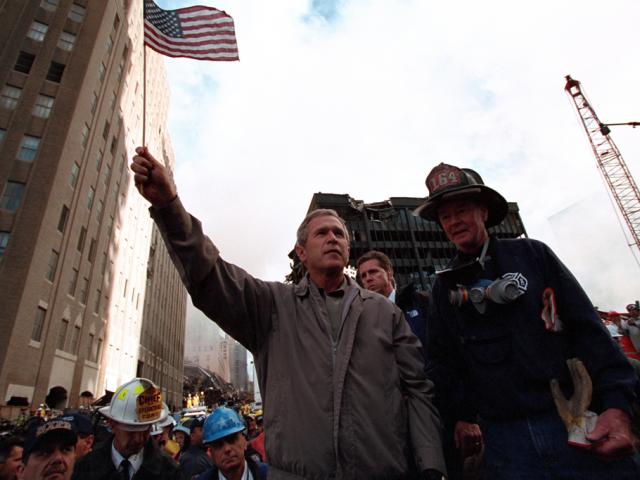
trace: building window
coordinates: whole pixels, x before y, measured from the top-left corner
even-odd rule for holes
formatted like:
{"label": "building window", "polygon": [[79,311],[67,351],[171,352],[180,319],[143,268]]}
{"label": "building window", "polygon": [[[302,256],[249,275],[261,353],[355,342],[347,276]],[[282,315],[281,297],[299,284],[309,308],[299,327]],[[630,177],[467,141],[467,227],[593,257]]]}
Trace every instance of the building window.
{"label": "building window", "polygon": [[94,343],[95,336],[93,333],[89,333],[88,337],[89,337],[87,349],[86,357],[88,360],[93,361]]}
{"label": "building window", "polygon": [[85,148],[88,142],[89,132],[89,126],[85,123],[81,132],[81,145],[84,149]]}
{"label": "building window", "polygon": [[78,178],[80,170],[80,165],[76,162],[74,162],[71,168],[71,171],[69,181],[70,186],[74,189],[77,184]]}
{"label": "building window", "polygon": [[47,74],[46,79],[53,82],[60,83],[62,78],[63,73],[66,65],[56,62],[52,61]]}
{"label": "building window", "polygon": [[105,253],[103,253],[101,267],[101,275],[104,276],[106,271],[107,259],[107,254]]}
{"label": "building window", "polygon": [[113,135],[110,147],[110,152],[114,157],[117,149],[117,138],[114,136]]}
{"label": "building window", "polygon": [[10,238],[10,232],[6,231],[0,231],[0,258],[4,257],[4,253],[7,248]]}
{"label": "building window", "polygon": [[49,11],[55,11],[58,5],[58,0],[42,0],[41,3],[41,7]]}
{"label": "building window", "polygon": [[111,169],[112,169],[111,165],[108,163],[107,163],[105,168],[104,175],[104,182],[105,186],[108,186],[109,181],[111,173]]}
{"label": "building window", "polygon": [[97,342],[97,346],[95,356],[93,361],[95,362],[99,362],[100,360],[101,353],[102,351],[103,339],[99,338]]}
{"label": "building window", "polygon": [[53,281],[56,271],[59,258],[59,253],[52,249],[49,259],[45,276],[49,281]]}
{"label": "building window", "polygon": [[110,99],[109,106],[110,113],[111,112],[113,112],[116,102],[117,96],[115,92],[112,92]]}
{"label": "building window", "polygon": [[18,58],[14,67],[14,70],[27,74],[29,73],[35,59],[35,55],[20,50]]}
{"label": "building window", "polygon": [[90,187],[87,198],[87,208],[90,210],[92,208],[95,194],[95,189],[94,187]]}
{"label": "building window", "polygon": [[69,208],[65,205],[63,205],[60,215],[58,225],[57,227],[59,232],[64,233],[69,214]]}
{"label": "building window", "polygon": [[94,307],[94,313],[99,314],[100,307],[101,301],[101,290],[98,289],[96,292],[96,297]]}
{"label": "building window", "polygon": [[75,3],[74,2],[71,6],[68,16],[69,19],[75,22],[82,22],[86,13],[86,9],[82,6]]}
{"label": "building window", "polygon": [[32,112],[34,116],[42,118],[49,118],[53,105],[54,101],[54,97],[49,96],[45,95],[39,94],[37,98]]}
{"label": "building window", "polygon": [[96,209],[96,218],[98,223],[100,223],[102,219],[104,204],[105,203],[101,200],[99,200]]}
{"label": "building window", "polygon": [[38,305],[35,317],[31,335],[32,340],[39,342],[41,341],[44,322],[46,314],[46,310]]}
{"label": "building window", "polygon": [[90,243],[90,247],[88,255],[88,260],[91,264],[95,259],[95,258],[97,243],[96,238],[92,239]]}
{"label": "building window", "polygon": [[78,276],[79,274],[79,270],[74,268],[72,271],[71,277],[69,282],[69,286],[68,293],[70,296],[74,296],[77,285]]}
{"label": "building window", "polygon": [[31,162],[33,161],[37,153],[39,146],[40,138],[28,135],[24,135],[17,155],[17,159],[24,161]]}
{"label": "building window", "polygon": [[37,41],[42,41],[47,33],[48,27],[46,24],[36,21],[34,21],[31,26],[27,34],[27,36]]}
{"label": "building window", "polygon": [[110,128],[110,123],[106,120],[105,119],[102,136],[105,141],[107,140]]}
{"label": "building window", "polygon": [[6,210],[11,212],[15,212],[20,206],[25,187],[25,183],[11,181],[7,181],[3,194],[2,198],[0,200],[0,209]]}
{"label": "building window", "polygon": [[76,39],[76,35],[65,31],[62,31],[58,43],[58,47],[63,50],[70,51],[73,49]]}
{"label": "building window", "polygon": [[114,32],[118,30],[119,25],[120,21],[119,17],[116,13],[114,20],[113,27]]}
{"label": "building window", "polygon": [[125,60],[123,59],[121,59],[119,63],[117,71],[116,76],[117,81],[120,82],[122,78],[122,76],[124,69]]}
{"label": "building window", "polygon": [[99,81],[102,83],[105,77],[106,71],[106,67],[104,63],[103,62],[100,64],[99,71]]}
{"label": "building window", "polygon": [[19,98],[20,98],[22,89],[11,85],[5,85],[2,90],[0,94],[0,106],[12,110],[16,108]]}
{"label": "building window", "polygon": [[98,98],[98,96],[94,91],[93,96],[90,109],[91,109],[91,113],[94,114],[96,110],[97,106]]}
{"label": "building window", "polygon": [[76,325],[73,330],[71,340],[70,352],[77,355],[78,351],[79,341],[80,337],[81,329],[80,327]]}
{"label": "building window", "polygon": [[113,47],[113,40],[112,36],[109,36],[107,40],[107,41],[106,49],[109,56],[112,51]]}
{"label": "building window", "polygon": [[66,338],[69,324],[69,320],[67,319],[62,319],[58,337],[57,348],[59,350],[64,350],[65,348]]}
{"label": "building window", "polygon": [[82,281],[80,290],[79,294],[79,298],[81,303],[86,305],[88,295],[89,287],[89,282],[88,278],[84,277]]}
{"label": "building window", "polygon": [[95,158],[96,164],[96,169],[99,173],[100,170],[103,158],[103,151],[100,149],[99,149],[96,154],[96,160]]}
{"label": "building window", "polygon": [[87,231],[86,227],[81,227],[81,229],[78,240],[77,245],[77,250],[82,253],[83,250],[86,237]]}

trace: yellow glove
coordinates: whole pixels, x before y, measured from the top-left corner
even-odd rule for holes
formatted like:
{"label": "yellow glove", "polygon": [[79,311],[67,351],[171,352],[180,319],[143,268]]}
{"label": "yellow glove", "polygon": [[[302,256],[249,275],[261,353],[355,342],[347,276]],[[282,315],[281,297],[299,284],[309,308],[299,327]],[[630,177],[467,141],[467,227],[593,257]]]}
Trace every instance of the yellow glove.
{"label": "yellow glove", "polygon": [[570,399],[566,399],[556,379],[552,379],[550,383],[552,395],[559,415],[563,421],[568,431],[568,443],[571,445],[584,448],[589,448],[592,444],[587,440],[586,435],[592,431],[595,426],[597,419],[597,415],[593,412],[587,410],[592,398],[592,382],[588,372],[582,362],[576,358],[567,360],[574,387],[574,394]]}

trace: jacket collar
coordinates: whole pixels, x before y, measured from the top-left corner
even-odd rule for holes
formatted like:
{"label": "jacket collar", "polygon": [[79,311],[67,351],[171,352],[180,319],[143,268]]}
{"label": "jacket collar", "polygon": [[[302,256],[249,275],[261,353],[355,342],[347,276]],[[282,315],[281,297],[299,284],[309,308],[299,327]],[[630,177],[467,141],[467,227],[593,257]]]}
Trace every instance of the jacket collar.
{"label": "jacket collar", "polygon": [[[111,447],[113,439],[92,452],[96,457],[96,461],[92,463],[92,478],[96,479],[109,478],[117,471],[113,463],[111,456]],[[150,438],[144,448],[143,462],[138,474],[148,473],[153,476],[148,478],[155,478],[160,476],[162,472],[163,463],[161,458],[161,454],[154,445]]]}
{"label": "jacket collar", "polygon": [[[295,286],[295,294],[299,297],[303,297],[308,295],[310,290],[310,285],[311,281],[308,274],[301,280]],[[346,290],[348,295],[349,290],[355,289],[359,290],[360,296],[364,299],[373,297],[374,293],[362,288],[352,279],[348,276],[344,276],[346,277],[347,285]]]}

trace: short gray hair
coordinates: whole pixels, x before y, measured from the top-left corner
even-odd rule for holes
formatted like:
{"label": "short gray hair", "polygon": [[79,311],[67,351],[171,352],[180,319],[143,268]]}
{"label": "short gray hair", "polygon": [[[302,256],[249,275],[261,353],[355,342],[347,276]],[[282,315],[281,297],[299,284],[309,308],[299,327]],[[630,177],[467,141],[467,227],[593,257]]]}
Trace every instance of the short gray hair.
{"label": "short gray hair", "polygon": [[348,243],[350,242],[349,232],[345,222],[334,209],[315,209],[307,214],[297,230],[297,235],[296,244],[304,247],[308,239],[309,229],[309,223],[315,218],[323,216],[331,216],[338,219],[343,227],[345,233],[345,237]]}

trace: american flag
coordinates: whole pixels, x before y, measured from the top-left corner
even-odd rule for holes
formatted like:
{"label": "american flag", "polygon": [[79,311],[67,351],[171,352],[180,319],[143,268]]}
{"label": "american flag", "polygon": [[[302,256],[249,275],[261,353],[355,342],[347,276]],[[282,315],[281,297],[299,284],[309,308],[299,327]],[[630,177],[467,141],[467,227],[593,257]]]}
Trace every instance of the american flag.
{"label": "american flag", "polygon": [[159,53],[172,57],[186,57],[200,60],[229,61],[239,60],[233,19],[224,12],[210,7],[196,6],[174,10],[162,10],[153,0],[144,0],[145,44]]}

